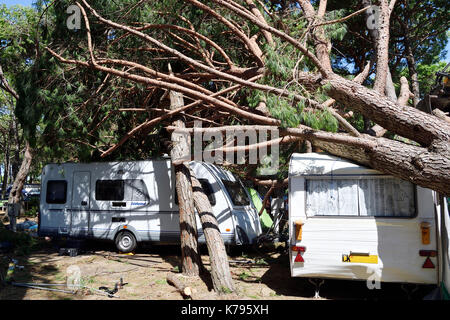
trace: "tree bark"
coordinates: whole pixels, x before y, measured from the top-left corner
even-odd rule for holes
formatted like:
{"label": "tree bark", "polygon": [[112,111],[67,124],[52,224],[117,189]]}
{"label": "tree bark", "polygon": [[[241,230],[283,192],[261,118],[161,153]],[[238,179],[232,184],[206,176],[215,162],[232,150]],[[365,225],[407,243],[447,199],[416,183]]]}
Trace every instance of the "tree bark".
{"label": "tree bark", "polygon": [[327,81],[329,85],[327,93],[341,104],[361,113],[386,129],[399,135],[417,142],[425,146],[430,146],[435,139],[450,142],[450,127],[447,123],[436,117],[430,117],[429,114],[422,112],[412,107],[405,106],[401,107],[396,103],[391,101],[384,96],[376,92],[354,82],[340,77],[336,76]]}
{"label": "tree bark", "polygon": [[168,283],[174,286],[180,293],[183,297],[184,298],[190,298],[195,301],[195,296],[191,287],[187,286],[177,278],[175,274],[169,273],[166,278]]}
{"label": "tree bark", "polygon": [[5,152],[4,171],[2,186],[2,192],[1,196],[3,200],[6,196],[6,191],[8,184],[9,173],[10,161],[10,133],[9,131],[7,137],[5,137],[4,152]]}
{"label": "tree bark", "polygon": [[416,67],[415,59],[407,37],[405,37],[406,57],[408,64],[408,69],[411,81],[412,92],[414,96],[413,101],[414,107],[418,107],[417,106],[420,101],[420,90],[418,78],[418,75]]}
{"label": "tree bark", "polygon": [[320,141],[314,141],[313,144],[334,155],[352,160],[361,164],[383,172],[414,183],[423,187],[435,190],[445,195],[450,195],[450,157],[442,155],[442,152],[435,152],[433,149],[429,150],[416,146],[384,138],[374,138],[366,135],[366,138],[375,142],[375,146],[368,148],[361,148],[348,145],[336,144]]}
{"label": "tree bark", "polygon": [[[279,129],[280,136],[296,137],[311,141],[315,146],[332,154],[355,161],[383,172],[411,182],[426,188],[433,189],[443,194],[450,194],[450,145],[447,140],[434,139],[431,145],[426,148],[417,145],[383,138],[376,138],[369,135],[362,135],[355,137],[347,134],[323,132],[300,125],[296,128],[289,128]],[[224,131],[230,128],[243,129],[250,127],[255,130],[272,130],[278,128],[267,126],[224,126],[220,127],[198,129],[204,131]],[[193,128],[183,129],[183,132],[193,132]],[[443,125],[447,124],[436,117]],[[418,110],[409,107],[413,112]]]}
{"label": "tree bark", "polygon": [[420,88],[418,80],[418,75],[416,67],[416,63],[410,40],[408,26],[409,16],[406,22],[399,19],[403,33],[403,40],[406,56],[408,67],[409,74],[411,81],[412,93],[414,94],[413,101],[413,106],[416,108],[420,100]]}
{"label": "tree bark", "polygon": [[33,157],[32,150],[27,140],[25,146],[25,150],[23,159],[19,170],[16,176],[9,195],[8,203],[17,203],[21,200],[22,190],[29,172],[31,165]]}
{"label": "tree bark", "polygon": [[235,291],[235,288],[229,267],[228,259],[225,247],[217,219],[213,213],[210,203],[202,188],[200,183],[191,170],[191,177],[194,199],[194,204],[200,218],[209,254],[211,269],[211,274],[214,290],[219,293],[229,293]]}
{"label": "tree bark", "polygon": [[[190,160],[190,136],[186,134],[174,131],[171,135],[172,148],[171,151],[171,159],[175,170],[176,180],[176,189],[178,200],[180,223],[181,250],[182,252],[182,271],[184,275],[191,276],[196,276],[200,274],[201,259],[198,253],[197,231],[193,199],[193,194],[190,173],[189,164],[186,162]],[[174,91],[169,92],[171,111],[180,108],[184,105],[183,96],[179,93]],[[181,120],[176,120],[172,124],[179,128],[185,128],[185,123]]]}

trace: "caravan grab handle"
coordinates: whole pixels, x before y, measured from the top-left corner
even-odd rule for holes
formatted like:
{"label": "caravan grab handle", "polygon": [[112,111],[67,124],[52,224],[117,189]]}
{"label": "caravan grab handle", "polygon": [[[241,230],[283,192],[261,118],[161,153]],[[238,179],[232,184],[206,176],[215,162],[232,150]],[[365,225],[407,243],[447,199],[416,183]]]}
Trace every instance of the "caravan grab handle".
{"label": "caravan grab handle", "polygon": [[350,251],[350,256],[369,256],[370,254],[370,252],[354,252]]}

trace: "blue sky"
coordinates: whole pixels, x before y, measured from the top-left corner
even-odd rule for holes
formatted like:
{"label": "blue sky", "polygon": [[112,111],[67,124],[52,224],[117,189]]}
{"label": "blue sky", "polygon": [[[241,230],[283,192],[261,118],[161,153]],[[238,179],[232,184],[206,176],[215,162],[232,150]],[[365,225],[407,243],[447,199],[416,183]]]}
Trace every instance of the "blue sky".
{"label": "blue sky", "polygon": [[[34,0],[0,0],[0,4],[5,4],[8,6],[17,5],[31,6],[31,5]],[[450,62],[450,40],[447,44],[446,49],[447,52],[446,59],[447,62]]]}
{"label": "blue sky", "polygon": [[33,0],[0,0],[0,4],[6,4],[7,6],[16,5],[31,6]]}

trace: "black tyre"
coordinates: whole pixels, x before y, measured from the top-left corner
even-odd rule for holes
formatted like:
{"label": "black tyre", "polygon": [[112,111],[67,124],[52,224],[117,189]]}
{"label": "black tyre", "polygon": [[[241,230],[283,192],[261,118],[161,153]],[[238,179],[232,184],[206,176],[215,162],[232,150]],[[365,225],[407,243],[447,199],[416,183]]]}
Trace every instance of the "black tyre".
{"label": "black tyre", "polygon": [[135,250],[137,246],[137,242],[135,237],[131,232],[127,231],[121,231],[117,236],[115,240],[115,243],[117,248],[120,252],[127,253],[131,252]]}

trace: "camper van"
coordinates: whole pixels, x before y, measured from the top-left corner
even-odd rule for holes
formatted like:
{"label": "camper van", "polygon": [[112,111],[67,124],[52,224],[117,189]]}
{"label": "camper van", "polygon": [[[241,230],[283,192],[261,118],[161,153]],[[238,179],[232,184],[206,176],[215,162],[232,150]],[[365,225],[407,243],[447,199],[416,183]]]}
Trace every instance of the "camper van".
{"label": "camper van", "polygon": [[450,254],[448,241],[450,224],[448,210],[446,201],[439,202],[438,195],[433,191],[356,164],[340,158],[324,154],[307,153],[292,155],[289,168],[289,219],[290,269],[292,277],[303,277],[322,280],[327,278],[340,279],[362,280],[419,284],[444,284],[446,288],[450,288]]}
{"label": "camper van", "polygon": [[[42,170],[40,210],[38,232],[40,236],[105,239],[114,241],[120,252],[132,252],[138,243],[144,241],[165,244],[180,243],[179,216],[175,186],[175,177],[173,168],[169,159],[160,160],[124,162],[48,164]],[[229,172],[211,164],[191,161],[190,166],[198,179],[207,195],[219,224],[221,234],[226,245],[237,245],[252,244],[261,232],[261,228],[258,214],[252,205],[248,194],[241,182]],[[205,242],[199,218],[197,217],[199,243]]]}

